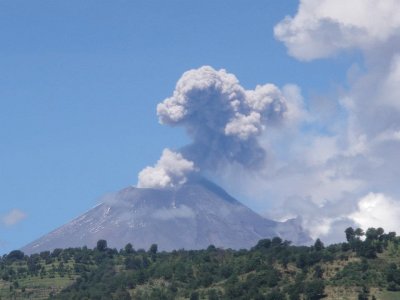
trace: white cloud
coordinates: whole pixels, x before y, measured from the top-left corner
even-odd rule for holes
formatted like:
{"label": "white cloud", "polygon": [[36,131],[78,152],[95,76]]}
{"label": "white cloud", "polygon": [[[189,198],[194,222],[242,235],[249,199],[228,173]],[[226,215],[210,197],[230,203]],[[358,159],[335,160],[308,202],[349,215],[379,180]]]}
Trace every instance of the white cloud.
{"label": "white cloud", "polygon": [[380,88],[381,96],[381,100],[387,105],[400,111],[400,58],[400,54],[395,54],[390,62],[388,73],[382,82],[382,86]]}
{"label": "white cloud", "polygon": [[282,91],[283,95],[286,100],[287,109],[285,113],[285,119],[288,125],[298,125],[298,123],[310,120],[310,116],[304,106],[304,100],[301,91],[300,87],[294,84],[288,84],[283,87]]}
{"label": "white cloud", "polygon": [[349,215],[349,218],[359,225],[361,228],[366,229],[370,227],[383,227],[387,231],[393,231],[400,232],[400,202],[389,197],[381,193],[370,193],[365,196],[359,200],[358,205],[358,210],[355,212]]}
{"label": "white cloud", "polygon": [[[315,237],[320,236],[331,242],[342,240],[344,227],[356,224],[363,227],[381,226],[388,230],[399,230],[396,218],[400,201],[400,190],[397,181],[400,162],[398,156],[400,146],[400,1],[390,0],[302,0],[294,17],[287,17],[274,28],[275,36],[287,46],[289,54],[300,60],[310,60],[338,55],[344,51],[360,51],[362,55],[361,67],[355,63],[349,67],[349,81],[340,85],[336,95],[331,92],[320,100],[306,99],[307,107],[302,104],[301,94],[296,98],[296,89],[282,92],[291,115],[301,115],[292,126],[270,130],[262,141],[269,155],[268,167],[252,177],[247,174],[238,177],[238,172],[232,172],[241,193],[258,200],[254,206],[264,208],[271,217],[300,216],[304,227]],[[289,99],[299,99],[295,107],[300,109],[299,113],[290,108]],[[376,195],[370,191],[383,191]]]}
{"label": "white cloud", "polygon": [[17,224],[23,220],[27,217],[26,213],[18,209],[13,209],[1,218],[2,223],[7,226],[12,226]]}
{"label": "white cloud", "polygon": [[164,149],[161,157],[158,161],[154,167],[147,167],[140,172],[138,176],[138,188],[170,188],[185,183],[187,179],[187,175],[195,171],[195,167],[193,162],[187,160],[179,153],[174,152],[168,149]]}
{"label": "white cloud", "polygon": [[275,36],[286,45],[290,54],[295,57],[301,60],[310,60],[318,58],[328,57],[342,50],[354,48],[358,48],[365,49],[374,47],[378,44],[384,43],[395,35],[399,35],[400,23],[400,2],[396,0],[386,0],[382,1],[372,0],[301,0],[297,14],[293,17],[288,16],[274,27]]}

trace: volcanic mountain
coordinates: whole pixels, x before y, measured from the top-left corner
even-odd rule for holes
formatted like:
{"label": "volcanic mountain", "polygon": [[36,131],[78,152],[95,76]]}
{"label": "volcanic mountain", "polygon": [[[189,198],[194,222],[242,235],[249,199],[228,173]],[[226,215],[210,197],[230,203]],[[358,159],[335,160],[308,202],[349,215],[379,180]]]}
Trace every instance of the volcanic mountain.
{"label": "volcanic mountain", "polygon": [[94,247],[99,239],[107,240],[109,247],[122,248],[129,242],[137,249],[141,248],[148,249],[152,243],[157,244],[160,250],[187,249],[200,249],[205,248],[212,244],[218,247],[238,249],[254,246],[259,239],[277,236],[291,241],[296,244],[302,244],[310,242],[310,238],[304,233],[300,225],[294,219],[286,222],[277,222],[266,219],[256,213],[232,197],[221,188],[213,183],[202,178],[198,178],[173,189],[148,189],[129,187],[122,190],[92,209],[77,218],[22,248],[25,253],[36,253],[57,248],[80,247],[85,245],[89,247]]}

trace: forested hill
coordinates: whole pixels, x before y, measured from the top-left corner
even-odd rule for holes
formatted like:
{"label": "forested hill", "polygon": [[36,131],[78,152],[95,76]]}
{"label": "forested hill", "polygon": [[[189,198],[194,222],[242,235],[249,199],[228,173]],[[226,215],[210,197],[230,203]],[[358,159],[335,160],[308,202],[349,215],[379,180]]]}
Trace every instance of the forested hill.
{"label": "forested hill", "polygon": [[400,238],[394,233],[384,233],[383,229],[370,228],[365,233],[360,229],[348,228],[345,233],[347,242],[326,246],[318,239],[312,247],[292,246],[290,242],[277,238],[260,240],[251,250],[240,250],[220,249],[210,246],[206,249],[194,251],[182,250],[170,252],[157,252],[157,245],[153,245],[147,250],[136,250],[129,243],[123,250],[109,249],[106,241],[100,240],[95,249],[81,248],[58,249],[28,256],[17,250],[3,256],[0,262],[0,299],[181,299],[321,299],[400,299]]}

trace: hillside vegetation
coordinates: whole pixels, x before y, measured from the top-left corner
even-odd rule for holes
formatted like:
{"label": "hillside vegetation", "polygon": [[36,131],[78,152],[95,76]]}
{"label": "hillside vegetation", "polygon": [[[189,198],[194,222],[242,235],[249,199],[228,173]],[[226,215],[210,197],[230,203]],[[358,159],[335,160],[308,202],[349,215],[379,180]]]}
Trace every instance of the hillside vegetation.
{"label": "hillside vegetation", "polygon": [[277,238],[260,240],[251,250],[220,249],[211,245],[206,250],[179,250],[171,252],[157,252],[157,245],[153,245],[147,250],[135,250],[131,244],[120,250],[108,248],[105,240],[98,241],[96,249],[80,248],[58,249],[28,256],[16,249],[0,259],[0,299],[178,299],[266,299],[271,300],[294,299],[400,299],[400,238],[394,233],[384,233],[383,229],[370,228],[365,233],[360,229],[348,228],[345,233],[347,242],[326,246],[318,239],[312,247],[292,246],[290,242]]}

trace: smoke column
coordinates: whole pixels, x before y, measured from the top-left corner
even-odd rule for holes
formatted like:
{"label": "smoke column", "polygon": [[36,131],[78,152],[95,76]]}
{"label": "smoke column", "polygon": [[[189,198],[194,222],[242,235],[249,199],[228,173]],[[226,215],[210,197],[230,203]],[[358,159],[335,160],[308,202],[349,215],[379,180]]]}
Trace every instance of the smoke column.
{"label": "smoke column", "polygon": [[209,66],[203,66],[202,68],[186,71],[178,81],[171,97],[158,104],[157,113],[160,123],[174,127],[179,126],[184,128],[193,142],[185,146],[176,153],[164,149],[163,155],[154,167],[146,167],[139,175],[138,187],[172,187],[184,183],[188,174],[196,170],[201,172],[206,170],[213,171],[222,166],[232,164],[238,164],[247,169],[259,169],[264,166],[266,152],[259,142],[259,138],[270,126],[274,126],[282,122],[287,112],[287,103],[280,90],[273,84],[258,85],[254,90],[247,90],[242,87],[236,77],[223,69],[216,70]]}

